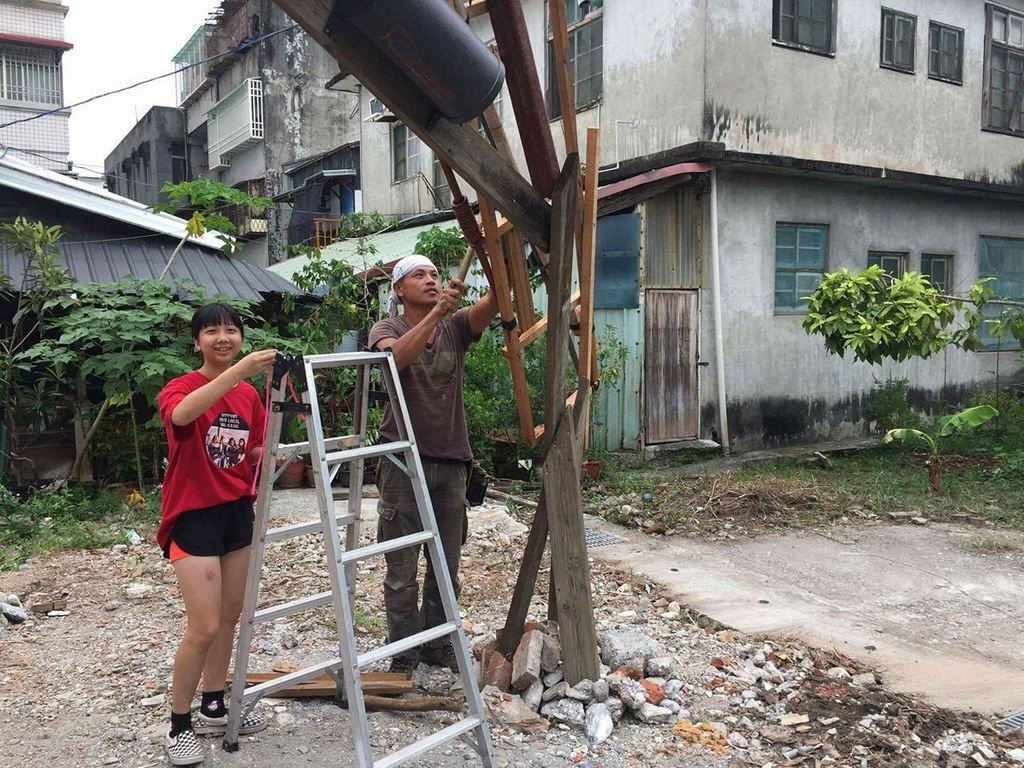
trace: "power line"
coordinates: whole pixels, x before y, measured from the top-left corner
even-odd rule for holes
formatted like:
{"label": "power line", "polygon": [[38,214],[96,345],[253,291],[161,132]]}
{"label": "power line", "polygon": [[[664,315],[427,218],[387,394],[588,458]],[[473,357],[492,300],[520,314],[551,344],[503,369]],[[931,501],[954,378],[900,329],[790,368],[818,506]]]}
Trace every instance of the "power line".
{"label": "power line", "polygon": [[191,64],[186,65],[170,72],[149,78],[120,88],[103,93],[69,105],[65,105],[26,117],[0,124],[0,129],[27,122],[46,116],[74,108],[108,96],[123,92],[188,70],[226,56],[241,53],[259,43],[276,35],[297,28],[297,23],[261,36],[250,41],[246,41],[231,49]]}

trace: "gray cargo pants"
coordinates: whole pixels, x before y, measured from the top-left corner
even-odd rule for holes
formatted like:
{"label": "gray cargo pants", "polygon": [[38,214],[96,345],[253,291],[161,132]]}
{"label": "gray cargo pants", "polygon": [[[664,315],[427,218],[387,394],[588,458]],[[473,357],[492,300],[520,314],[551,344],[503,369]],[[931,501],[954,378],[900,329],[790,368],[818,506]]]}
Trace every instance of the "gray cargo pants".
{"label": "gray cargo pants", "polygon": [[[425,544],[422,549],[427,559],[421,606],[417,578],[420,548],[406,548],[385,554],[386,572],[384,583],[384,600],[388,626],[388,641],[393,642],[444,623],[446,619],[433,568]],[[426,486],[432,503],[447,566],[458,597],[460,590],[458,571],[461,548],[466,539],[468,523],[466,504],[467,467],[462,464],[423,461]],[[409,478],[388,459],[382,459],[378,465],[377,482],[379,493],[377,541],[384,541],[422,531],[419,514]],[[401,655],[415,661],[419,653],[416,649]],[[450,640],[444,638],[427,644],[432,647],[439,647]]]}

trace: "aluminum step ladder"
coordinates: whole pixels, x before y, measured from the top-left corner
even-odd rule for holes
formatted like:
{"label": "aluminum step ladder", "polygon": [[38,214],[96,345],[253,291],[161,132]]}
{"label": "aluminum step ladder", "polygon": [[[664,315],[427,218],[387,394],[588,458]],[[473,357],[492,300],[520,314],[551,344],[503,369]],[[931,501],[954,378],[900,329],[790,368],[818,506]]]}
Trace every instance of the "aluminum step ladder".
{"label": "aluminum step ladder", "polygon": [[[451,579],[442,552],[442,547],[396,366],[391,353],[361,352],[295,357],[279,354],[270,379],[272,397],[255,511],[254,537],[239,631],[229,705],[229,720],[223,744],[225,751],[237,751],[240,720],[264,696],[327,672],[336,680],[348,703],[357,768],[387,768],[404,764],[458,737],[477,752],[485,768],[495,768],[486,714],[477,685]],[[447,637],[453,642],[468,710],[459,721],[376,760],[373,756],[360,676],[363,669],[427,642]],[[358,561],[408,547],[426,546],[431,558],[446,619],[443,624],[362,654],[356,648],[353,617]],[[340,642],[337,656],[257,685],[244,687],[250,647],[256,625],[298,612],[332,604]],[[359,521],[364,463],[374,457],[387,457],[409,476],[419,510],[422,532],[359,547]],[[278,605],[257,608],[260,577],[267,543],[323,532],[331,587],[329,592],[300,597]],[[276,459],[307,455],[311,456],[320,520],[267,529]],[[341,368],[355,369],[356,391],[352,435],[324,438],[314,372]],[[399,441],[366,445],[371,368],[379,370],[398,427]],[[285,414],[304,414],[308,441],[291,444],[279,444]],[[349,466],[348,508],[337,514],[331,486],[343,465]],[[296,399],[301,392],[301,402],[288,402],[289,388]]]}

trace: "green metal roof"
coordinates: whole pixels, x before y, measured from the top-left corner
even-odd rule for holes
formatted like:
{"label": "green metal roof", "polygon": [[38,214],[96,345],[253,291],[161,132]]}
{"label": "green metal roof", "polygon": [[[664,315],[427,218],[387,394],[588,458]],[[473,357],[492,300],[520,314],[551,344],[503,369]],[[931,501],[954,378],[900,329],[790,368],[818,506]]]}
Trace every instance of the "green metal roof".
{"label": "green metal roof", "polygon": [[[341,260],[347,263],[358,273],[381,263],[385,264],[412,254],[419,234],[429,230],[432,226],[449,227],[454,225],[454,221],[443,221],[386,232],[363,238],[364,245],[374,247],[375,253],[358,253],[359,239],[348,239],[334,243],[323,249],[323,259],[328,260]],[[270,266],[271,271],[289,280],[307,264],[309,260],[307,256],[298,256]]]}

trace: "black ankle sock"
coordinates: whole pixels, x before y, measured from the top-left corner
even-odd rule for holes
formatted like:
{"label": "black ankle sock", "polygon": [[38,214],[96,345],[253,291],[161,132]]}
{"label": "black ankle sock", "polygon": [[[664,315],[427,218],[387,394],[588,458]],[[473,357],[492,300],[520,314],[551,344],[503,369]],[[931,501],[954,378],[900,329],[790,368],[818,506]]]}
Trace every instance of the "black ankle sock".
{"label": "black ankle sock", "polygon": [[192,727],[191,710],[183,714],[171,713],[171,725],[169,734],[172,738],[182,731],[190,730]]}
{"label": "black ankle sock", "polygon": [[226,708],[224,702],[224,695],[225,691],[223,689],[218,691],[202,691],[201,712],[208,717],[222,717],[226,712]]}

